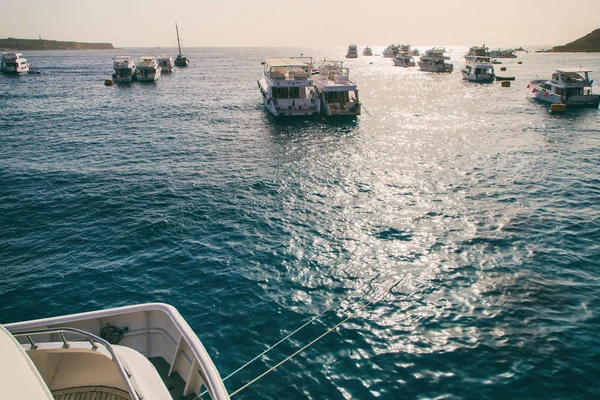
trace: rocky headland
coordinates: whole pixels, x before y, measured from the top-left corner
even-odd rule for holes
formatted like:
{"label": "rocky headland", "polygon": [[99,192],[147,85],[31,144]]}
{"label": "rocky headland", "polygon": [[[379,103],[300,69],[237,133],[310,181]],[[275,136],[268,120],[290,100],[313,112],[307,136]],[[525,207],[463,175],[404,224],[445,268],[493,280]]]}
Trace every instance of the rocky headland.
{"label": "rocky headland", "polygon": [[587,35],[574,41],[562,46],[557,46],[548,51],[551,52],[600,52],[600,28],[593,31]]}
{"label": "rocky headland", "polygon": [[29,39],[7,38],[5,39],[0,39],[0,49],[9,50],[93,50],[114,49],[114,46],[110,43],[86,43],[70,41],[60,41],[40,39]]}

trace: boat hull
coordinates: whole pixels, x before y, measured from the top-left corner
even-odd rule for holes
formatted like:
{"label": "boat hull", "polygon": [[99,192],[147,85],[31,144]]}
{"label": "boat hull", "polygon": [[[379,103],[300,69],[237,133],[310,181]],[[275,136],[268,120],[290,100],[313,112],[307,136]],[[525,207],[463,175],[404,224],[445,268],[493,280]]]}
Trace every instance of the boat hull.
{"label": "boat hull", "polygon": [[137,80],[137,75],[135,69],[126,72],[124,71],[117,70],[113,73],[112,78],[113,82],[118,83],[129,83],[133,82]]}
{"label": "boat hull", "polygon": [[463,70],[461,72],[463,76],[463,80],[466,80],[470,82],[477,83],[490,83],[494,82],[495,78],[495,75],[483,74],[485,75],[478,75],[470,74],[466,72]]}
{"label": "boat hull", "polygon": [[326,116],[333,117],[356,117],[361,115],[361,108],[360,103],[355,103],[347,107],[340,107],[340,105],[336,103],[329,104],[322,101],[322,105],[321,108],[323,112]]}
{"label": "boat hull", "polygon": [[262,100],[265,107],[271,114],[278,117],[283,116],[301,116],[314,115],[319,113],[321,108],[320,106],[321,102],[319,98],[315,97],[311,97],[296,99],[275,99],[270,95],[267,83],[264,77],[257,82],[262,95]]}
{"label": "boat hull", "polygon": [[20,65],[15,67],[3,65],[0,67],[0,71],[3,73],[12,74],[19,74],[28,73],[30,68],[29,64],[22,66]]}
{"label": "boat hull", "polygon": [[541,101],[552,104],[557,104],[561,103],[570,106],[583,106],[598,107],[600,103],[600,95],[577,95],[566,98],[556,94],[540,91],[536,91],[534,94],[535,99]]}
{"label": "boat hull", "polygon": [[137,76],[137,80],[141,82],[151,82],[160,79],[162,68],[158,67],[156,68],[138,68],[136,72]]}
{"label": "boat hull", "polygon": [[394,59],[394,64],[395,66],[406,67],[412,67],[416,66],[416,64],[414,60],[406,61],[404,60]]}
{"label": "boat hull", "polygon": [[453,71],[453,64],[444,63],[444,64],[435,65],[427,63],[419,62],[418,64],[421,71],[430,72],[436,72],[449,73]]}

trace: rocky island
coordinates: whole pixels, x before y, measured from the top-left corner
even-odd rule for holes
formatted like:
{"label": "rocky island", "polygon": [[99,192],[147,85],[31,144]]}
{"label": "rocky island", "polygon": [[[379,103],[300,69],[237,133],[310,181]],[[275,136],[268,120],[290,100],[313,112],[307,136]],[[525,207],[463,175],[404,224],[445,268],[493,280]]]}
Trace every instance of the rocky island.
{"label": "rocky island", "polygon": [[600,28],[593,31],[587,35],[574,41],[562,46],[557,46],[548,51],[551,52],[600,52]]}
{"label": "rocky island", "polygon": [[60,41],[40,39],[29,39],[8,38],[4,39],[0,39],[0,49],[9,50],[90,50],[114,49],[114,46],[110,43],[86,43],[70,41]]}

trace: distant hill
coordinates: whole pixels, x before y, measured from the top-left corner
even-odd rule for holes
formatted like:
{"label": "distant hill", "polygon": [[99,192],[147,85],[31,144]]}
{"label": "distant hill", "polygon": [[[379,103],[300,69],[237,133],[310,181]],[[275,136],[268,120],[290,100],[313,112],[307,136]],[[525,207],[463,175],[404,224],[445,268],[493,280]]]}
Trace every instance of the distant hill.
{"label": "distant hill", "polygon": [[550,50],[552,52],[600,52],[600,28],[595,30],[587,35],[581,38],[567,44],[563,46],[559,46],[555,47]]}
{"label": "distant hill", "polygon": [[102,49],[114,49],[114,46],[110,43],[85,43],[69,41],[59,41],[40,39],[27,39],[8,38],[4,39],[0,39],[0,49],[11,50],[79,50]]}

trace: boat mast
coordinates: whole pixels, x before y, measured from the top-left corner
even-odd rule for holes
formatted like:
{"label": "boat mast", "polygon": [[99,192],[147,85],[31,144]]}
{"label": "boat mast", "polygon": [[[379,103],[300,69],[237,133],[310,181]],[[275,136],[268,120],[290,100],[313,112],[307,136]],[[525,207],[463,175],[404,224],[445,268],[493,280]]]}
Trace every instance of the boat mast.
{"label": "boat mast", "polygon": [[176,25],[177,38],[178,44],[179,54],[181,57],[181,52],[180,41],[179,36],[177,22]]}

